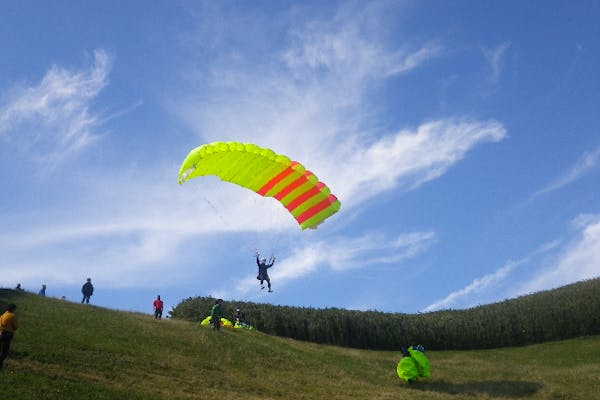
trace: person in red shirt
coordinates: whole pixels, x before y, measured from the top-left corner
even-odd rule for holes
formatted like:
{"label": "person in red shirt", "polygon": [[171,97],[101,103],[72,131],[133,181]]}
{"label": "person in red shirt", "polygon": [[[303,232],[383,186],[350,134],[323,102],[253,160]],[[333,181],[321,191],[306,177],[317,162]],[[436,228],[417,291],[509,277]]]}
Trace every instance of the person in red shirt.
{"label": "person in red shirt", "polygon": [[158,295],[156,299],[155,299],[153,303],[154,313],[155,319],[160,319],[162,318],[163,306],[163,302],[161,299],[160,295]]}

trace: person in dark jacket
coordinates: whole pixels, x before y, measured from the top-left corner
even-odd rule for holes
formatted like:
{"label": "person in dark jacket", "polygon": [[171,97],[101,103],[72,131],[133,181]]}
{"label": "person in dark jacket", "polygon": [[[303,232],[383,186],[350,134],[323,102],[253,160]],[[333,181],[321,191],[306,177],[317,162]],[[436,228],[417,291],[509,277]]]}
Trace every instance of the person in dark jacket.
{"label": "person in dark jacket", "polygon": [[89,277],[88,277],[86,282],[82,287],[81,291],[83,295],[83,297],[81,302],[82,304],[84,303],[89,304],[90,297],[93,295],[94,288]]}
{"label": "person in dark jacket", "polygon": [[223,300],[221,299],[217,299],[211,310],[211,322],[213,325],[213,329],[219,331],[221,326],[222,306]]}
{"label": "person in dark jacket", "polygon": [[258,272],[257,279],[260,281],[261,289],[265,287],[263,282],[266,281],[268,286],[268,292],[272,292],[270,279],[267,270],[273,266],[275,261],[275,259],[272,255],[267,263],[267,258],[260,259],[260,255],[258,251],[256,253],[256,261],[258,268]]}
{"label": "person in dark jacket", "polygon": [[245,323],[245,314],[241,310],[240,308],[236,308],[236,312],[234,315],[234,321],[236,321],[238,323]]}

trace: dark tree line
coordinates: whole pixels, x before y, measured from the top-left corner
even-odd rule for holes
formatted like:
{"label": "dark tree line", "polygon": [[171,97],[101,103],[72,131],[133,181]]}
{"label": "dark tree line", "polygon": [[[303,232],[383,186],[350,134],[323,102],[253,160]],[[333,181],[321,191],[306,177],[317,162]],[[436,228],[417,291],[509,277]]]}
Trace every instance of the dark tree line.
{"label": "dark tree line", "polygon": [[[600,334],[600,277],[562,287],[492,304],[480,306],[464,310],[448,310],[418,314],[386,313],[374,311],[357,311],[334,308],[321,309],[228,301],[224,303],[224,316],[232,319],[236,307],[241,307],[250,323],[261,332],[305,341],[365,349],[396,350],[405,345],[419,343],[430,349],[444,350],[457,349],[481,349],[525,345],[547,341],[568,339],[579,336]],[[198,297],[185,299],[170,312],[171,317],[199,321],[208,315],[215,299],[210,297]]]}

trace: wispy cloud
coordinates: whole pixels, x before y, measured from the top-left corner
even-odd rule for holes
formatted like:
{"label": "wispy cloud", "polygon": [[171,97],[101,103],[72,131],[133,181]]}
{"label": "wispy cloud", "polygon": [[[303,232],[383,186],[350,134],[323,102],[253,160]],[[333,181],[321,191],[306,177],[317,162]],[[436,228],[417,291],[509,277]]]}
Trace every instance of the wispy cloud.
{"label": "wispy cloud", "polygon": [[600,161],[600,146],[592,151],[584,153],[576,162],[576,163],[567,170],[567,172],[560,176],[543,188],[532,194],[529,199],[532,200],[541,195],[549,193],[560,189],[574,182],[589,172],[596,168]]}
{"label": "wispy cloud", "polygon": [[498,82],[503,70],[505,56],[511,44],[510,42],[504,42],[492,49],[483,49],[483,54],[491,69],[490,81],[494,83]]}
{"label": "wispy cloud", "polygon": [[600,215],[582,215],[574,220],[573,225],[575,229],[574,236],[556,257],[556,261],[541,267],[534,278],[519,285],[512,295],[520,295],[554,288],[582,280],[595,278],[600,276]]}
{"label": "wispy cloud", "polygon": [[[187,259],[206,247],[202,260],[192,260],[193,269],[200,271],[211,266],[211,253],[206,237],[213,238],[225,233],[242,235],[246,232],[291,232],[291,236],[302,233],[293,219],[275,200],[260,198],[247,190],[233,185],[215,190],[222,183],[214,181],[195,185],[179,186],[176,180],[176,166],[158,163],[153,166],[136,167],[132,169],[97,175],[87,171],[85,178],[70,187],[69,194],[63,201],[61,209],[48,213],[35,213],[31,215],[2,215],[3,229],[0,233],[0,243],[7,249],[0,260],[0,269],[12,271],[2,275],[2,281],[24,281],[31,275],[49,282],[70,283],[81,278],[81,270],[93,276],[97,282],[115,287],[141,285],[154,279],[144,272],[170,265],[191,264]],[[151,181],[133,179],[142,175],[153,176]],[[179,273],[172,272],[162,280],[178,278]],[[194,243],[192,251],[184,247],[185,243]],[[181,274],[188,269],[180,267]]]}
{"label": "wispy cloud", "polygon": [[0,106],[0,136],[37,159],[41,164],[54,165],[86,148],[96,138],[95,131],[99,123],[99,118],[90,111],[90,104],[107,84],[107,79],[111,64],[111,57],[103,50],[95,50],[94,55],[94,63],[90,68],[78,71],[68,70],[58,66],[51,67],[39,84],[32,86],[14,87]]}
{"label": "wispy cloud", "polygon": [[[385,136],[368,146],[354,145],[344,157],[345,164],[352,166],[342,171],[336,184],[352,205],[388,190],[396,189],[411,190],[441,176],[454,164],[464,158],[467,152],[481,142],[496,142],[502,140],[506,134],[504,127],[496,121],[473,121],[449,119],[424,123],[413,131],[404,130],[392,135]],[[361,174],[354,174],[355,170],[360,170]]]}
{"label": "wispy cloud", "polygon": [[[182,264],[191,254],[185,250],[185,243],[192,244],[194,257],[190,259],[193,263],[190,268],[179,267],[177,271],[173,271],[163,279],[169,281],[186,274],[196,274],[214,269],[215,263],[224,263],[211,257],[210,241],[205,238],[214,237],[216,229],[227,229],[216,217],[212,222],[206,219],[211,213],[204,214],[195,206],[173,213],[166,208],[154,213],[148,207],[137,211],[136,215],[122,220],[116,216],[101,219],[85,216],[52,230],[43,231],[20,229],[11,236],[0,236],[0,241],[12,248],[6,254],[0,266],[11,272],[3,275],[1,284],[16,281],[26,281],[32,278],[58,284],[76,284],[81,278],[82,273],[93,276],[97,282],[113,287],[124,287],[147,284],[156,278],[148,272],[163,270],[165,264]],[[308,240],[295,230],[290,235],[295,239],[291,252],[277,262],[277,267],[269,275],[281,286],[310,275],[323,268],[341,273],[350,269],[370,268],[386,265],[401,268],[404,261],[413,258],[427,249],[435,242],[435,234],[431,232],[415,232],[399,234],[395,238],[379,233],[365,234],[359,237],[337,237],[315,242]],[[256,287],[256,278],[252,274],[237,280],[235,287],[217,292],[220,297],[243,296]],[[33,246],[44,256],[38,257],[29,255],[24,265],[22,255],[29,252]],[[284,254],[290,251],[285,243],[280,243],[279,248]],[[66,244],[71,250],[66,254],[60,251]],[[194,215],[193,219],[185,218],[184,214]],[[256,228],[255,219],[251,227]]]}
{"label": "wispy cloud", "polygon": [[[403,261],[414,257],[425,250],[435,242],[435,232],[410,232],[392,238],[380,233],[367,234],[360,237],[337,237],[326,242],[309,243],[294,252],[277,266],[269,275],[280,284],[298,279],[314,272],[319,268],[328,268],[334,271],[341,272],[352,269],[367,268],[377,265],[395,265],[400,268]],[[257,284],[253,276],[250,276],[238,283],[236,290],[240,293],[244,293]]]}
{"label": "wispy cloud", "polygon": [[373,41],[371,37],[365,35],[365,25],[368,25],[368,14],[358,12],[350,17],[346,14],[338,14],[335,18],[335,23],[329,20],[323,21],[313,21],[309,24],[292,29],[290,35],[290,47],[282,53],[285,62],[296,78],[314,74],[317,70],[321,75],[348,76],[358,84],[366,78],[373,77],[388,77],[408,72],[420,66],[439,55],[442,49],[440,45],[434,42],[427,43],[413,50],[404,49],[391,51],[385,48],[381,42]]}
{"label": "wispy cloud", "polygon": [[441,46],[429,43],[407,43],[404,49],[389,48],[372,34],[373,26],[351,13],[340,13],[333,24],[328,20],[293,27],[280,53],[282,58],[270,58],[270,63],[256,63],[247,55],[216,54],[214,59],[219,60],[208,72],[201,71],[202,76],[216,77],[211,83],[196,77],[201,86],[178,97],[177,112],[205,141],[238,139],[266,145],[303,163],[327,183],[342,201],[346,210],[385,191],[398,189],[411,190],[442,175],[479,144],[504,140],[506,131],[502,124],[493,120],[482,121],[454,116],[426,122],[413,128],[383,129],[377,115],[377,98],[373,93],[373,88],[381,87],[390,76],[400,76],[416,73],[421,66],[441,53]]}
{"label": "wispy cloud", "polygon": [[[444,298],[425,307],[423,311],[428,312],[451,307],[462,308],[471,307],[486,302],[481,300],[482,294],[489,294],[490,291],[497,292],[496,286],[507,280],[516,269],[531,262],[534,258],[555,248],[559,245],[559,242],[555,241],[543,245],[522,259],[515,261],[509,261],[503,266],[492,273],[476,279],[462,289],[453,292]],[[496,299],[501,301],[501,298]]]}
{"label": "wispy cloud", "polygon": [[[582,215],[574,220],[573,226],[575,230],[568,238],[547,243],[541,246],[520,260],[509,262],[494,272],[474,280],[467,286],[451,293],[446,297],[427,306],[423,311],[433,311],[445,308],[464,308],[486,303],[519,296],[543,290],[551,289],[571,283],[600,276],[600,215]],[[518,274],[518,270],[526,266],[533,273],[528,274]],[[542,257],[551,253],[553,257]],[[531,274],[531,278],[524,277]],[[510,281],[510,285],[505,284]]]}
{"label": "wispy cloud", "polygon": [[[231,52],[229,45],[210,48],[228,50],[209,55],[202,51],[202,63],[191,58],[181,72],[187,74],[186,87],[175,93],[165,93],[163,97],[172,99],[171,110],[191,127],[198,137],[190,139],[191,147],[210,140],[240,140],[267,146],[305,164],[342,199],[342,210],[319,228],[319,235],[335,231],[335,220],[344,221],[343,214],[385,191],[414,189],[443,175],[478,145],[503,140],[507,132],[500,122],[449,116],[408,128],[382,128],[375,89],[392,76],[399,78],[419,71],[419,67],[440,54],[441,49],[431,42],[407,43],[403,49],[389,48],[361,25],[338,16],[340,23],[294,24],[278,49],[243,49]],[[234,241],[250,232],[278,231],[284,239],[300,231],[284,208],[236,186],[209,179],[177,186],[174,177],[178,160],[159,161],[132,171],[105,172],[102,176],[86,176],[62,206],[78,211],[37,222],[32,230],[27,222],[20,225],[18,235],[2,237],[15,246],[5,264],[19,266],[28,247],[44,247],[56,255],[67,244],[71,250],[67,255],[56,256],[55,260],[27,258],[31,270],[43,271],[65,280],[81,269],[83,259],[95,278],[109,285],[142,285],[153,276],[146,272],[169,265],[185,265],[191,253],[196,257],[208,236]],[[379,264],[394,265],[419,254],[436,239],[429,231],[389,234],[366,234],[355,237],[320,237],[293,247],[271,275],[280,283],[291,282],[324,267],[341,274],[348,268]],[[90,102],[106,84],[111,58],[100,51],[91,70],[72,73],[54,67],[44,79],[73,90],[87,81],[82,97],[59,96],[47,106],[39,106],[40,113],[62,114],[71,125],[81,120],[90,122],[71,135],[57,137],[79,138],[85,146],[93,136],[98,120],[89,113]],[[4,107],[2,125],[6,128],[38,114],[34,111],[18,113]],[[227,33],[235,31],[230,26],[209,36],[214,40],[228,41]],[[67,146],[51,147],[57,158],[80,147]],[[210,249],[206,249],[206,255],[193,269],[211,268]],[[237,289],[239,293],[257,283],[251,275]],[[55,93],[42,83],[32,91]],[[23,90],[9,105],[20,99],[29,99]],[[140,179],[139,175],[152,176],[152,183]],[[54,126],[61,127],[57,120],[47,118]],[[0,130],[13,136],[15,129]],[[227,26],[220,20],[215,29]],[[188,54],[199,54],[191,48]],[[195,243],[191,251],[187,243]]]}

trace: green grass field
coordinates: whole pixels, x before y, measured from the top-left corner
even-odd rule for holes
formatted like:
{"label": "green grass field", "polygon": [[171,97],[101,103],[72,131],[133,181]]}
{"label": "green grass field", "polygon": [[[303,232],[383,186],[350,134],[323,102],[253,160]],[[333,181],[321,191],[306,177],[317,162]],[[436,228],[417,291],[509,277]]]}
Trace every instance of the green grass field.
{"label": "green grass field", "polygon": [[117,311],[0,289],[0,305],[3,309],[9,301],[16,303],[21,326],[13,341],[11,353],[0,376],[1,399],[329,399],[577,399],[588,400],[600,397],[600,337],[596,336],[524,347],[477,351],[428,352],[432,375],[429,380],[410,385],[399,380],[395,371],[400,352],[359,350],[319,345],[269,336],[256,331],[222,330],[218,333],[190,322],[175,320],[156,321],[149,315]]}

